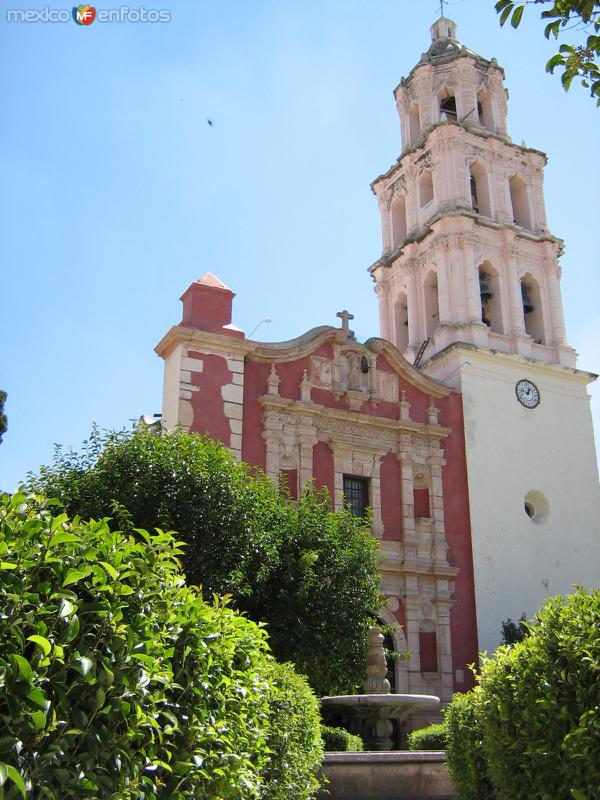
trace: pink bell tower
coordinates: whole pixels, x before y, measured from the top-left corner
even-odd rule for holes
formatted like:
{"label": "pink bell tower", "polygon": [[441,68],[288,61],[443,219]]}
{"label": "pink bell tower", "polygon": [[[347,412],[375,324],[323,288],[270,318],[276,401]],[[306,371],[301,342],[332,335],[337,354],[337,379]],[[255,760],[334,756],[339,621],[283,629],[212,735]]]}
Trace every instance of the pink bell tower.
{"label": "pink bell tower", "polygon": [[576,354],[566,341],[561,295],[559,258],[564,244],[547,229],[543,190],[544,152],[511,142],[507,128],[507,94],[502,67],[458,42],[455,23],[442,15],[431,28],[431,45],[394,93],[401,124],[402,154],[395,164],[371,184],[381,212],[383,254],[370,268],[379,302],[381,336],[396,345],[410,363],[462,393],[480,649],[494,649],[503,619],[534,613],[548,595],[568,592],[576,581],[588,585],[600,583],[600,497],[587,385],[597,377],[576,369]]}

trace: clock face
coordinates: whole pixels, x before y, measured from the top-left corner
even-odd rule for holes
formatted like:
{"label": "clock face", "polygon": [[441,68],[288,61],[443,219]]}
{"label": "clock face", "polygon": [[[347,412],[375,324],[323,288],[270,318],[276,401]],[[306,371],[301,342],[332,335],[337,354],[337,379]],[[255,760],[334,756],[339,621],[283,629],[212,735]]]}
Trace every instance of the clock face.
{"label": "clock face", "polygon": [[519,401],[524,407],[532,409],[538,406],[540,402],[540,396],[538,388],[536,387],[534,383],[527,379],[520,379],[515,386],[516,395]]}

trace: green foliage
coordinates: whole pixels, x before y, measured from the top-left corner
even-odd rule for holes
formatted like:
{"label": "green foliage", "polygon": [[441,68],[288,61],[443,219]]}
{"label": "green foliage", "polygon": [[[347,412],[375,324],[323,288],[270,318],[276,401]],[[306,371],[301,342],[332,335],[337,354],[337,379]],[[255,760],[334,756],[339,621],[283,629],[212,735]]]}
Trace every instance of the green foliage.
{"label": "green foliage", "polygon": [[150,433],[102,433],[95,429],[80,453],[65,453],[58,447],[52,467],[43,467],[30,486],[60,500],[70,514],[79,514],[84,518],[114,516],[113,527],[132,525],[150,529],[157,527],[176,530],[187,545],[183,559],[189,581],[202,585],[203,596],[230,593],[234,607],[245,611],[254,619],[267,621],[271,647],[279,661],[293,661],[321,694],[349,692],[363,681],[368,626],[379,604],[377,546],[364,521],[354,518],[347,510],[331,513],[328,493],[306,492],[296,505],[279,493],[278,488],[261,474],[252,476],[247,465],[238,462],[226,448],[206,438],[181,432],[160,436]]}
{"label": "green foliage", "polygon": [[303,800],[312,796],[319,786],[317,772],[321,764],[323,752],[323,743],[321,737],[319,703],[303,677],[297,674],[291,665],[274,663],[270,674],[269,717],[267,745],[271,753],[268,765],[261,775],[264,787],[262,800]]}
{"label": "green foliage", "polygon": [[[446,714],[448,733],[448,763],[460,797],[469,800],[494,797],[498,800],[594,800],[600,796],[600,592],[579,589],[572,596],[550,599],[537,616],[526,637],[516,644],[500,647],[493,658],[484,658],[478,685],[472,693],[454,696]],[[490,794],[488,777],[494,790]]]}
{"label": "green foliage", "polygon": [[526,620],[525,614],[522,615],[516,624],[511,618],[502,622],[502,644],[509,645],[515,644],[521,641],[529,635],[530,630]]}
{"label": "green foliage", "polygon": [[4,407],[7,396],[6,392],[0,389],[0,444],[2,441],[3,436],[7,429],[7,417],[4,411]]}
{"label": "green foliage", "polygon": [[545,27],[545,37],[558,39],[560,34],[574,29],[585,32],[587,36],[583,44],[564,43],[560,45],[559,50],[546,64],[546,71],[553,73],[554,69],[559,66],[563,68],[561,79],[564,89],[568,90],[573,80],[579,78],[583,86],[589,89],[592,96],[597,98],[597,105],[600,105],[600,2],[596,0],[525,0],[525,2],[514,2],[510,0],[498,0],[495,5],[501,26],[509,19],[514,28],[519,27],[526,4],[552,6],[541,12],[541,18],[549,21]]}
{"label": "green foliage", "polygon": [[600,591],[579,590],[565,599],[550,599],[539,614],[529,636],[512,648],[499,648],[494,659],[487,659],[483,664],[480,681],[482,701],[481,718],[490,773],[499,800],[509,800],[572,798],[576,800],[591,800],[600,796],[600,626]]}
{"label": "green foliage", "polygon": [[321,729],[325,752],[362,752],[364,749],[363,741],[359,735],[351,733],[344,728],[327,726],[323,725]]}
{"label": "green foliage", "polygon": [[408,737],[408,749],[412,751],[432,750],[434,751],[445,750],[447,737],[446,726],[444,722],[432,724],[428,726],[411,732]]}
{"label": "green foliage", "polygon": [[481,701],[479,686],[473,691],[463,694],[457,693],[453,695],[452,700],[445,712],[445,721],[447,736],[446,748],[447,760],[453,783],[460,800],[491,800],[495,797],[488,775],[488,767],[483,745],[483,737],[480,721],[479,705]]}
{"label": "green foliage", "polygon": [[[219,602],[206,603],[194,588],[187,587],[179,565],[181,549],[170,533],[135,530],[128,535],[110,530],[105,520],[88,522],[53,514],[45,500],[18,494],[1,498],[0,515],[0,795],[4,800],[104,798],[114,800],[181,800],[193,797],[238,800],[278,797],[278,782],[295,759],[301,761],[294,774],[305,778],[294,798],[309,798],[315,786],[313,773],[319,750],[319,730],[307,685],[288,668],[275,667],[262,629]],[[273,734],[273,723],[285,717],[285,734],[279,738]]]}

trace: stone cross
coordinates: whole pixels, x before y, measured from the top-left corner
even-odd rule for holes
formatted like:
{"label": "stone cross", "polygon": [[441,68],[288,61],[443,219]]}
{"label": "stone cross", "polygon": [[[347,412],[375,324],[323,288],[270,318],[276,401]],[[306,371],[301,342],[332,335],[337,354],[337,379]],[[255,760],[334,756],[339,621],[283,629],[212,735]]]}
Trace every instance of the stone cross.
{"label": "stone cross", "polygon": [[350,314],[345,308],[342,312],[337,312],[336,316],[342,319],[342,329],[349,332],[349,320],[354,320],[354,315]]}

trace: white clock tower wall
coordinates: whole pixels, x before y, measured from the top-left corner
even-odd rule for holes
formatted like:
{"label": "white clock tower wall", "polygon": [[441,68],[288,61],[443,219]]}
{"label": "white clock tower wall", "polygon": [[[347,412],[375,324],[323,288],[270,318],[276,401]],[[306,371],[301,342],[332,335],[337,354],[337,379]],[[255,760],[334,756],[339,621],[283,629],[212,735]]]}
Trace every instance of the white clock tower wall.
{"label": "white clock tower wall", "polygon": [[[600,495],[587,387],[588,374],[539,364],[457,345],[430,373],[454,375],[448,382],[462,392],[470,504],[479,648],[492,652],[499,643],[502,621],[525,614],[530,619],[547,597],[570,592],[577,581],[586,587],[600,584]],[[525,377],[539,389],[540,403],[536,408],[526,408],[517,400],[515,385]]]}

